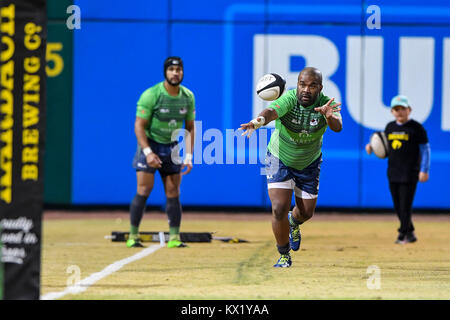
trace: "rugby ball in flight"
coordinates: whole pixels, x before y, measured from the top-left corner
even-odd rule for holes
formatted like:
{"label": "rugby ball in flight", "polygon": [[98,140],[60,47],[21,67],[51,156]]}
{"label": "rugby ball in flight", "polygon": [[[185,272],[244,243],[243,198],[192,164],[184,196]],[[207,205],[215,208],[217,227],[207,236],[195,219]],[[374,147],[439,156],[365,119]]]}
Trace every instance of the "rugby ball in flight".
{"label": "rugby ball in flight", "polygon": [[370,140],[370,145],[375,155],[379,158],[386,158],[388,155],[388,142],[387,140],[384,132],[380,131],[381,132],[375,132],[371,135]]}
{"label": "rugby ball in flight", "polygon": [[285,89],[286,81],[279,75],[275,73],[268,73],[261,77],[258,81],[256,87],[256,92],[258,96],[262,99],[266,101],[271,101],[275,100],[280,97],[283,93]]}

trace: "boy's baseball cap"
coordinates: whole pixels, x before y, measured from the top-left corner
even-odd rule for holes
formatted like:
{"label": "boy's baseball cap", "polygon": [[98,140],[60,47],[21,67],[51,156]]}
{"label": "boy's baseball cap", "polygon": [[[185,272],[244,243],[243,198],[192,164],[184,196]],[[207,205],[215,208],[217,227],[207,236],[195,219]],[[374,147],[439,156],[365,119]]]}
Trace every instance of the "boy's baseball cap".
{"label": "boy's baseball cap", "polygon": [[406,108],[410,107],[409,102],[407,97],[402,95],[398,95],[392,98],[390,107],[392,108],[396,106],[401,106]]}

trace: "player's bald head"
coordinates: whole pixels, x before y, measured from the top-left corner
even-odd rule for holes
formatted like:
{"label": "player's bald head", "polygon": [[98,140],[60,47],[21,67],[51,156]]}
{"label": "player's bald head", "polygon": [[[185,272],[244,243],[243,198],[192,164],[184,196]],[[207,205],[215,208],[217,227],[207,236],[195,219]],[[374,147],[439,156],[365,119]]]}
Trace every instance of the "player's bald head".
{"label": "player's bald head", "polygon": [[317,99],[323,87],[322,84],[322,75],[320,71],[316,68],[312,67],[305,67],[300,73],[298,77],[297,90],[297,98],[301,105],[307,107],[313,105]]}
{"label": "player's bald head", "polygon": [[322,84],[322,73],[317,68],[313,67],[305,67],[300,73],[298,78],[300,79],[302,76],[303,75],[307,75],[314,78],[318,84]]}

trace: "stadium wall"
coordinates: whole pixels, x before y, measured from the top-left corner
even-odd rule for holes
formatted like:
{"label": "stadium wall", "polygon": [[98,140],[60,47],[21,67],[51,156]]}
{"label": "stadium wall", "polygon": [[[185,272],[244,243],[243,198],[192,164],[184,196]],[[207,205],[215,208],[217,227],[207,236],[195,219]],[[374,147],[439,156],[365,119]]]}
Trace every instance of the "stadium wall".
{"label": "stadium wall", "polygon": [[73,52],[73,31],[67,28],[67,8],[72,4],[72,0],[47,0],[48,29],[48,39],[46,56],[47,60],[47,112],[46,147],[44,155],[44,195],[45,203],[71,204],[72,150],[72,112],[73,72],[72,68],[73,62],[72,58]]}
{"label": "stadium wall", "polygon": [[[64,113],[49,97],[48,122],[55,116],[55,143],[48,142],[46,170],[46,202],[73,205],[127,205],[135,192],[136,177],[130,165],[136,146],[133,128],[137,100],[144,90],[163,79],[162,61],[169,55],[180,55],[186,64],[183,84],[194,92],[196,97],[197,137],[193,171],[182,179],[181,201],[186,206],[243,206],[267,208],[270,204],[267,194],[265,178],[261,173],[265,151],[271,128],[264,129],[250,141],[242,142],[235,130],[255,116],[265,105],[254,94],[255,80],[266,72],[278,72],[286,78],[288,87],[295,87],[297,73],[306,65],[314,65],[324,72],[324,93],[342,102],[343,132],[337,133],[327,131],[324,138],[322,170],[318,206],[340,208],[392,208],[386,174],[387,161],[365,155],[364,146],[373,132],[382,129],[392,118],[388,107],[391,97],[400,92],[409,96],[413,108],[412,117],[422,122],[428,132],[432,151],[430,179],[427,183],[419,184],[414,204],[414,208],[450,209],[450,198],[445,186],[450,177],[450,7],[446,0],[410,1],[405,6],[404,1],[340,1],[338,6],[335,1],[261,0],[214,0],[214,6],[203,0],[136,0],[128,5],[121,1],[97,0],[78,0],[74,2],[81,10],[81,29],[62,32],[54,38],[62,37],[69,47],[73,36],[73,66],[71,70],[72,55],[69,51],[65,65],[72,74],[55,99],[72,99],[72,104],[64,102]],[[161,182],[158,178],[149,201],[150,205],[164,205],[165,200]]]}

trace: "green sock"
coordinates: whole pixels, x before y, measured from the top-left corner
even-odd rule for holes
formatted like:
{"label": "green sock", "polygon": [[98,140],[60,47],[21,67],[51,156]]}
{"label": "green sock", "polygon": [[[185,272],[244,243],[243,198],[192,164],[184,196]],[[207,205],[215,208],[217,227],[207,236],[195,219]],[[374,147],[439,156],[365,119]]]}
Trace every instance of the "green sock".
{"label": "green sock", "polygon": [[129,238],[133,239],[137,239],[139,236],[139,227],[138,227],[131,225],[130,228],[130,233]]}
{"label": "green sock", "polygon": [[176,240],[180,240],[179,229],[179,227],[170,227],[169,230],[169,241]]}

